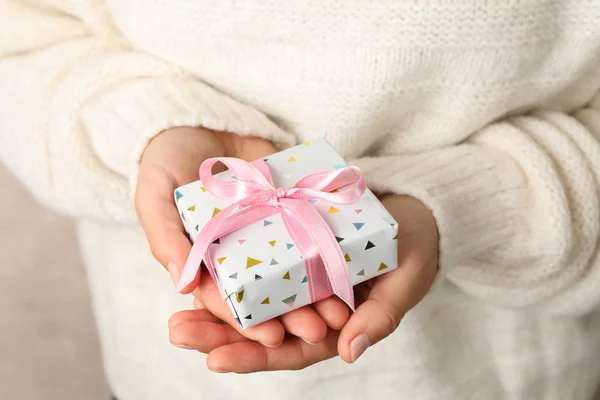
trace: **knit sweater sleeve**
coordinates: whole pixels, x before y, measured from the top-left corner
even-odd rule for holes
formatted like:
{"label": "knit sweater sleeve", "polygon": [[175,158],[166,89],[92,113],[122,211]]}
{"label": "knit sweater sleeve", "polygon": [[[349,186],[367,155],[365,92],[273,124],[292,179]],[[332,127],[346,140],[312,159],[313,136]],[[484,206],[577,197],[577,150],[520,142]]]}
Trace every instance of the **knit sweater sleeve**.
{"label": "knit sweater sleeve", "polygon": [[372,187],[380,191],[411,195],[423,201],[433,212],[440,232],[441,274],[469,294],[499,305],[514,307],[530,307],[534,310],[554,314],[579,314],[600,306],[600,260],[597,255],[600,229],[599,197],[600,185],[600,93],[586,106],[571,114],[539,110],[523,116],[512,117],[489,125],[461,144],[414,155],[359,159],[353,162],[364,170]]}
{"label": "knit sweater sleeve", "polygon": [[294,138],[281,130],[262,113],[230,98],[168,63],[132,48],[113,26],[104,0],[81,2],[69,0],[0,1],[0,24],[3,32],[0,40],[0,158],[43,203],[68,214],[115,221],[132,221],[135,217],[131,200],[131,184],[135,179],[137,162],[148,141],[162,130],[177,126],[202,126],[212,129],[259,136],[272,140],[281,147],[293,144]]}

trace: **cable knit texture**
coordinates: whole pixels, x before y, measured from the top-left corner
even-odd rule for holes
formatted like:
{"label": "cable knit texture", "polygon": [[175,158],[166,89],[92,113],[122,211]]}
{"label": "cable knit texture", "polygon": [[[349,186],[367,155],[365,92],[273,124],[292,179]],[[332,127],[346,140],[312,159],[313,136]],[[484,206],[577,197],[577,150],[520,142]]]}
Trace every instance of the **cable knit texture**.
{"label": "cable knit texture", "polygon": [[[456,1],[262,0],[44,0],[0,1],[0,159],[46,204],[78,218],[110,383],[122,400],[195,399],[509,399],[590,399],[600,379],[600,265],[598,250],[600,219],[600,0]],[[271,139],[281,148],[316,137],[325,137],[347,158],[364,170],[373,189],[419,197],[434,213],[441,236],[441,281],[435,291],[405,318],[399,330],[350,367],[333,360],[301,372],[262,374],[240,377],[210,375],[200,364],[199,354],[183,354],[168,345],[164,322],[171,311],[189,306],[188,301],[172,297],[167,277],[152,262],[135,221],[131,198],[139,158],[149,140],[160,131],[174,126],[200,126]]]}

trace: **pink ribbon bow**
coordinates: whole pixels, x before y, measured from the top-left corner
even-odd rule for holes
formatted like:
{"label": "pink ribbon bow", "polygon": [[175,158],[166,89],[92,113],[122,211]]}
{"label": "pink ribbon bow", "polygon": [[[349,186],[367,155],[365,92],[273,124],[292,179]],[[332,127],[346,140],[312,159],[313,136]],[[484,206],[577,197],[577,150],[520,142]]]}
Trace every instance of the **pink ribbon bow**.
{"label": "pink ribbon bow", "polygon": [[[257,160],[251,164],[237,158],[212,158],[203,162],[200,168],[200,178],[205,188],[214,196],[235,201],[211,219],[200,232],[193,246],[177,286],[178,292],[193,281],[203,260],[213,280],[218,284],[213,268],[211,257],[208,253],[210,245],[217,239],[276,213],[280,213],[288,232],[304,259],[310,294],[312,303],[327,297],[333,292],[354,310],[354,298],[352,284],[345,258],[335,236],[326,222],[308,200],[320,199],[337,204],[348,204],[357,200],[366,192],[366,183],[362,171],[356,167],[351,167],[314,173],[303,178],[290,188],[278,188],[274,185],[268,165],[262,160]],[[221,161],[237,176],[238,180],[222,181],[212,176],[212,167]],[[347,190],[335,193],[330,192],[350,185],[354,185]]]}

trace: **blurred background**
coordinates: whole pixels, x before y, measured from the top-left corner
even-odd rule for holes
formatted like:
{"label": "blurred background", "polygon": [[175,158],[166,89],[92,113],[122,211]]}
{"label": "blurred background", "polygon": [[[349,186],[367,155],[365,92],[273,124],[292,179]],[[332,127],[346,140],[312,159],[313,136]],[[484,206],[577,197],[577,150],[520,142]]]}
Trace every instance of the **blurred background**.
{"label": "blurred background", "polygon": [[33,200],[32,196],[0,165],[0,400],[108,400],[109,396],[102,370],[100,354],[84,269],[79,255],[74,227],[71,221],[45,209]]}

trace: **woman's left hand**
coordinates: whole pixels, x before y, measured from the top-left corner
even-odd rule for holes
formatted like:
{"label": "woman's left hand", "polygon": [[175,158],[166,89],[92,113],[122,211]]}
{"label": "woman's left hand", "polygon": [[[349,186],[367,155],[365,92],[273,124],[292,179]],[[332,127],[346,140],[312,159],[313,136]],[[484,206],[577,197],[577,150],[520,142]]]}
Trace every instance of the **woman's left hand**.
{"label": "woman's left hand", "polygon": [[[208,354],[207,363],[210,369],[217,372],[247,373],[260,371],[301,369],[339,354],[347,362],[354,362],[367,348],[383,339],[395,331],[404,315],[422,299],[431,287],[437,272],[438,254],[438,235],[435,221],[430,211],[418,200],[407,196],[387,195],[381,201],[399,223],[399,257],[397,269],[357,286],[355,290],[358,307],[340,331],[330,329],[322,342],[310,344],[297,337],[288,336],[279,347],[268,347],[244,337],[229,325],[221,322],[205,309],[199,309],[179,312],[173,315],[169,321],[170,339],[173,344],[188,347]],[[205,281],[203,285],[215,285]],[[202,279],[209,279],[205,273]]]}

